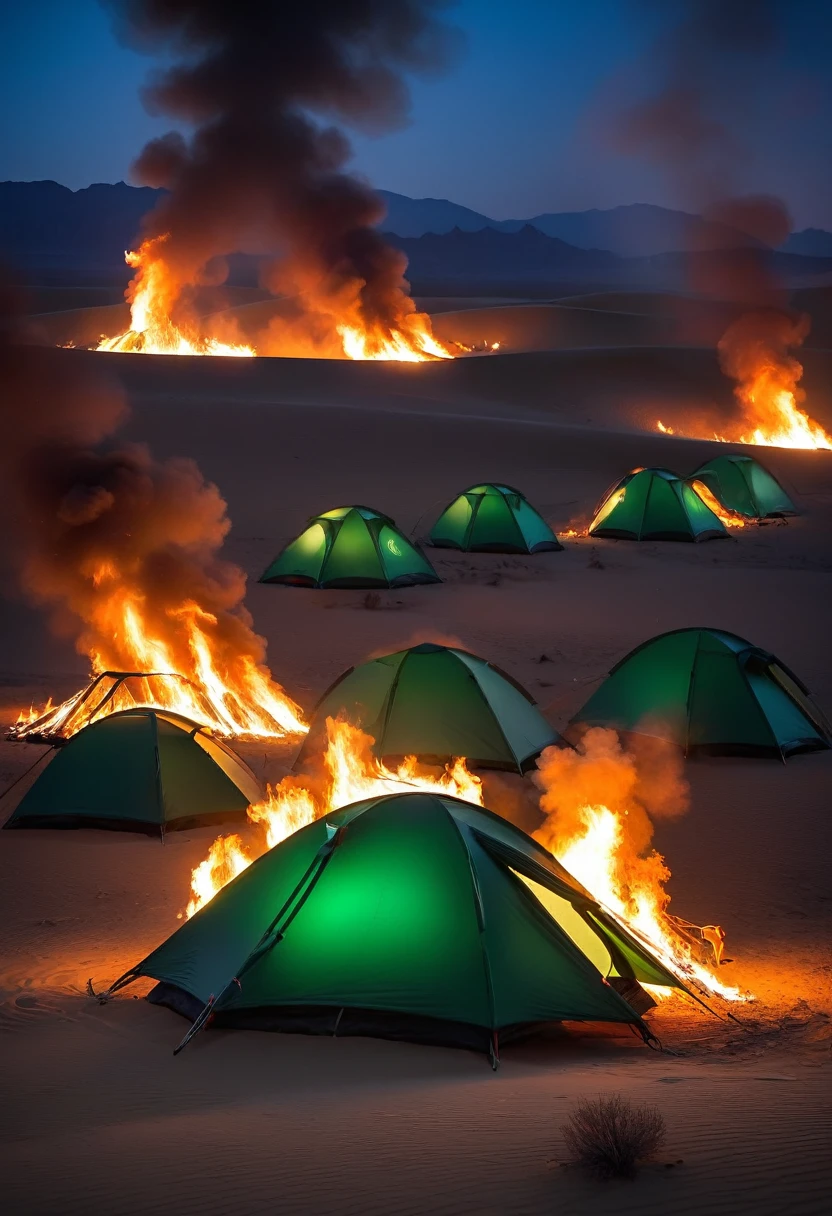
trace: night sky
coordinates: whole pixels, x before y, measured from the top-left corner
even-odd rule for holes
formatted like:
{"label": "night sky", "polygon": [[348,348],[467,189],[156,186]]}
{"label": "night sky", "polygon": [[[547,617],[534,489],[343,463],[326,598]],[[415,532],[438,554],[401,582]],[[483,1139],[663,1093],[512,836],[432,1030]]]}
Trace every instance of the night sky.
{"label": "night sky", "polygon": [[[695,206],[656,166],[616,152],[598,133],[608,108],[650,79],[655,66],[657,39],[675,4],[647,0],[463,0],[452,10],[467,43],[457,62],[442,78],[414,82],[411,126],[376,140],[355,136],[355,167],[378,186],[417,197],[448,197],[498,219],[643,201],[691,208]],[[0,151],[0,178],[19,180],[50,178],[76,189],[96,181],[129,180],[129,166],[147,138],[169,129],[169,121],[151,119],[142,109],[139,92],[149,61],[117,44],[107,12],[94,0],[30,0],[3,9],[0,89],[4,126]],[[734,189],[779,194],[791,209],[796,227],[832,225],[832,6],[828,0],[792,0],[780,45],[765,54],[755,69],[754,90],[741,90],[728,118],[740,149]]]}

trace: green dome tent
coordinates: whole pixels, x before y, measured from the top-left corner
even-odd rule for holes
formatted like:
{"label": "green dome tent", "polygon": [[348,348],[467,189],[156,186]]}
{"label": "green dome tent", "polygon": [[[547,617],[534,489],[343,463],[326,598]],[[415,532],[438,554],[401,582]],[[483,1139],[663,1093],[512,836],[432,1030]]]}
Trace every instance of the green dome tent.
{"label": "green dome tent", "polygon": [[427,762],[446,762],[456,757],[465,757],[471,764],[524,772],[543,748],[561,740],[541,715],[530,695],[499,668],[463,650],[427,643],[374,659],[344,673],[327,691],[317,705],[309,733],[294,767],[302,769],[307,757],[321,748],[326,718],[344,716],[375,739],[374,753],[380,758],[414,755]]}
{"label": "green dome tent", "polygon": [[159,981],[149,999],[196,1019],[180,1048],[209,1020],[217,1027],[243,1027],[335,1035],[356,1034],[473,1048],[490,1053],[495,1064],[500,1041],[561,1020],[629,1023],[649,1039],[647,1027],[617,989],[638,993],[638,982],[685,987],[624,929],[537,843],[497,815],[453,798],[416,792],[376,798],[353,804],[301,829],[258,859],[161,945],[99,996],[102,1001],[140,976]]}
{"label": "green dome tent", "polygon": [[786,758],[797,752],[825,749],[832,746],[832,731],[802,683],[774,656],[733,634],[714,629],[692,628],[664,633],[642,644],[618,663],[571,723],[567,735],[572,738],[583,726],[607,726],[622,732],[658,737],[681,747],[688,755],[702,753]]}
{"label": "green dome tent", "polygon": [[166,831],[245,815],[246,808],[263,796],[254,774],[233,751],[204,728],[166,710],[136,709],[111,714],[78,732],[58,751],[23,797],[4,828],[110,828],[162,834]]}
{"label": "green dome tent", "polygon": [[747,455],[726,454],[718,456],[699,467],[689,480],[703,482],[724,508],[753,519],[797,513],[794,505],[781,485],[769,471],[755,459]]}
{"label": "green dome tent", "polygon": [[644,468],[631,471],[610,490],[597,510],[589,530],[591,536],[636,540],[700,541],[728,536],[725,526],[688,484],[668,470],[660,468]]}
{"label": "green dome tent", "polygon": [[455,548],[465,551],[484,551],[531,554],[543,551],[561,550],[562,546],[549,526],[518,490],[502,484],[485,483],[465,489],[442,513],[430,531],[430,542],[437,547]]}
{"label": "green dome tent", "polygon": [[391,588],[442,581],[421,550],[404,536],[389,517],[361,505],[333,509],[311,519],[305,531],[284,549],[261,576],[260,582],[319,588]]}

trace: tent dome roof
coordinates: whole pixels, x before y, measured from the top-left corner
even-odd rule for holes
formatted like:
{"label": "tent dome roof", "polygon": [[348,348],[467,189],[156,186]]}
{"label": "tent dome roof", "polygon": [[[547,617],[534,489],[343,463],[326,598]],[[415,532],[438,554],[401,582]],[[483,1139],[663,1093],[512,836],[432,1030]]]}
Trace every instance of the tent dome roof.
{"label": "tent dome roof", "polygon": [[261,583],[318,588],[394,588],[441,581],[419,546],[405,537],[389,516],[363,506],[337,507],[311,518],[308,527],[282,550],[259,579]]}
{"label": "tent dome roof", "polygon": [[4,827],[107,827],[156,833],[201,823],[245,817],[246,808],[261,797],[260,786],[251,770],[227,745],[206,729],[173,712],[150,708],[138,708],[115,713],[86,726],[61,747],[22,798]]}
{"label": "tent dome roof", "polygon": [[832,746],[832,729],[802,683],[778,658],[731,632],[708,628],[688,628],[657,635],[634,649],[617,664],[570,724],[569,738],[587,726],[607,726],[626,734],[640,734],[663,739],[683,749],[686,754],[709,753],[713,754],[786,757],[797,752],[825,749]]}
{"label": "tent dome roof", "polygon": [[469,552],[478,551],[532,553],[562,549],[557,537],[543,518],[529,503],[521,491],[501,483],[479,483],[461,492],[442,512],[430,531],[430,541],[435,547],[454,548]]}
{"label": "tent dome roof", "polygon": [[497,1054],[497,1036],[507,1037],[547,1022],[574,1019],[630,1023],[647,1033],[642,1021],[616,989],[618,979],[683,987],[646,948],[629,934],[536,842],[498,816],[455,799],[428,793],[390,795],[357,803],[303,828],[260,858],[110,989],[111,993],[142,975],[160,981],[150,998],[198,1020],[182,1044],[202,1025],[200,1011],[210,1010],[214,1024],[333,1034],[364,1034],[469,1047]]}
{"label": "tent dome roof", "polygon": [[630,471],[609,490],[598,507],[589,529],[590,535],[620,539],[698,541],[729,536],[724,525],[689,484],[666,468],[639,468]]}
{"label": "tent dome roof", "polygon": [[427,762],[445,762],[461,756],[473,765],[525,771],[543,748],[561,740],[539,711],[529,693],[498,667],[464,650],[428,643],[380,657],[346,671],[324,694],[316,708],[309,733],[295,766],[302,767],[308,756],[322,747],[326,719],[345,716],[373,737],[375,754],[380,758],[413,755]]}

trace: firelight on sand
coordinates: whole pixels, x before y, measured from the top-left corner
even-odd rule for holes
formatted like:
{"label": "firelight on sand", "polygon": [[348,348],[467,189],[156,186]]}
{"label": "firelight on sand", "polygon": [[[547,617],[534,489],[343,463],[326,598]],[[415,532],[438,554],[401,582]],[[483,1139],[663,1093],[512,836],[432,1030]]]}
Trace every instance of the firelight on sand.
{"label": "firelight on sand", "polygon": [[[189,919],[261,854],[320,817],[359,800],[387,794],[431,789],[483,807],[482,781],[468,770],[464,759],[457,759],[438,776],[429,775],[411,755],[397,769],[389,769],[372,754],[373,739],[358,728],[342,720],[326,718],[327,746],[323,759],[325,776],[322,782],[289,777],[268,792],[265,801],[249,809],[249,818],[265,832],[258,848],[248,848],[238,834],[217,837],[205,858],[191,873],[191,896],[185,914]],[[736,989],[725,985],[706,967],[693,958],[691,946],[675,930],[665,911],[670,900],[663,888],[670,874],[662,858],[654,853],[646,858],[632,857],[619,816],[605,806],[583,807],[569,839],[558,838],[555,849],[552,836],[543,829],[540,840],[604,907],[642,939],[663,963],[684,981],[734,1002],[747,999]],[[671,989],[650,988],[658,996],[670,995]]]}
{"label": "firelight on sand", "polygon": [[[96,349],[105,352],[200,356],[253,357],[258,354],[254,346],[224,342],[198,333],[198,321],[176,323],[172,320],[183,295],[183,285],[169,268],[165,258],[166,235],[145,240],[137,251],[125,252],[125,261],[137,271],[126,292],[131,308],[131,325],[128,331],[111,338],[102,338]],[[408,297],[401,295],[402,312],[392,327],[378,323],[371,327],[362,324],[357,306],[346,301],[343,306],[346,315],[342,320],[335,319],[333,327],[342,348],[342,357],[349,359],[415,362],[454,358],[454,353],[433,335],[429,316],[416,311]]]}

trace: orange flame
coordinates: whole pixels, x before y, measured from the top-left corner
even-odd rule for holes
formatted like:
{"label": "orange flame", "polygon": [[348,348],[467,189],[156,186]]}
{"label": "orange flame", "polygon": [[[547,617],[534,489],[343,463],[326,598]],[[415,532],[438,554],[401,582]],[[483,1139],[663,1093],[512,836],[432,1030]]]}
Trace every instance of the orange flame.
{"label": "orange flame", "polygon": [[[143,241],[138,250],[125,252],[125,261],[137,272],[129,284],[126,295],[131,307],[131,324],[129,330],[114,337],[102,337],[96,349],[105,352],[212,356],[252,357],[258,353],[252,345],[225,342],[200,334],[198,320],[173,322],[173,316],[182,313],[183,285],[164,259],[167,234]],[[379,324],[371,329],[350,317],[334,324],[343,357],[348,359],[416,362],[454,357],[453,352],[433,335],[429,316],[415,311],[410,300],[404,297],[402,313],[392,331]],[[348,314],[357,313],[358,309],[344,302],[343,307]]]}
{"label": "orange flame", "polygon": [[[681,935],[667,912],[670,898],[664,887],[671,874],[662,856],[648,848],[653,829],[644,804],[649,801],[655,813],[676,814],[685,809],[687,788],[669,755],[654,755],[648,764],[638,764],[635,756],[622,750],[615,731],[595,727],[587,732],[577,753],[550,747],[540,757],[535,781],[542,790],[541,808],[549,817],[536,836],[603,906],[634,933],[679,978],[733,1002],[750,999],[736,988],[726,985],[694,955],[692,944]],[[650,988],[658,996],[669,995],[673,990]]]}
{"label": "orange flame", "polygon": [[698,480],[694,480],[690,484],[697,494],[726,527],[745,528],[749,522],[740,514],[732,511],[722,505],[713,494],[706,484]]}
{"label": "orange flame", "polygon": [[371,736],[345,721],[326,718],[327,746],[324,756],[324,777],[322,783],[288,777],[275,787],[268,787],[266,800],[248,810],[249,819],[263,829],[264,835],[257,852],[248,851],[238,836],[220,837],[212,845],[208,857],[193,870],[191,882],[192,896],[185,913],[189,918],[258,856],[281,842],[294,832],[326,814],[360,800],[390,794],[429,790],[460,798],[479,806],[483,805],[481,780],[468,771],[464,760],[458,758],[437,777],[421,771],[417,758],[409,756],[395,769],[388,768],[373,755]]}

